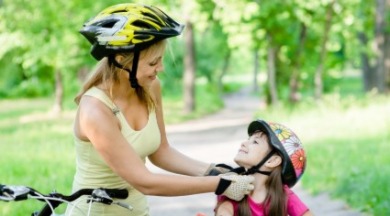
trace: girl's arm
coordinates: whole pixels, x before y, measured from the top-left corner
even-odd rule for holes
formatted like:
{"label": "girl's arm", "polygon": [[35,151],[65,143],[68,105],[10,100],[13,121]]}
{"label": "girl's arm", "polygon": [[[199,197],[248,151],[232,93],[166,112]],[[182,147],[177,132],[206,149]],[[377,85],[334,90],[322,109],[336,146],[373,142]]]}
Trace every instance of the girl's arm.
{"label": "girl's arm", "polygon": [[228,201],[224,201],[218,204],[217,205],[215,209],[215,216],[233,216],[234,214],[234,209],[232,203],[231,203]]}
{"label": "girl's arm", "polygon": [[180,174],[194,176],[203,176],[206,172],[210,166],[210,163],[206,163],[196,160],[185,155],[170,146],[166,134],[164,121],[163,114],[163,109],[161,97],[161,92],[160,83],[157,79],[152,88],[152,93],[155,99],[156,103],[156,112],[157,120],[161,136],[161,143],[159,149],[153,154],[149,156],[150,161],[155,165],[159,167],[168,171]]}
{"label": "girl's arm", "polygon": [[309,210],[305,212],[302,216],[314,216],[310,210]]}

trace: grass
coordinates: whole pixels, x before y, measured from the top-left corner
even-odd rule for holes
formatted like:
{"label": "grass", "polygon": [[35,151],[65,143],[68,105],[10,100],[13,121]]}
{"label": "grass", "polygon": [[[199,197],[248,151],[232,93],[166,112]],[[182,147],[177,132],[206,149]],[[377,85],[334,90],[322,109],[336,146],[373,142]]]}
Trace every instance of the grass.
{"label": "grass", "polygon": [[388,155],[390,148],[390,98],[386,97],[362,98],[342,98],[337,95],[329,95],[322,104],[309,102],[293,109],[284,107],[279,109],[265,111],[258,113],[259,117],[282,122],[291,127],[300,137],[306,149],[308,157],[307,170],[302,179],[303,186],[312,193],[330,192],[333,197],[344,199],[354,208],[376,215],[390,215],[390,185],[387,181],[390,177],[390,159]]}
{"label": "grass", "polygon": [[[0,176],[0,182],[4,184],[23,185],[28,185],[47,193],[54,189],[61,191],[70,191],[72,176],[74,172],[74,156],[71,133],[71,126],[72,120],[64,117],[58,118],[49,117],[45,114],[50,103],[50,99],[25,100],[0,101],[0,145],[3,154],[0,158],[1,169]],[[26,215],[40,208],[40,203],[32,201],[13,203],[9,205],[5,203],[0,203],[0,215]]]}

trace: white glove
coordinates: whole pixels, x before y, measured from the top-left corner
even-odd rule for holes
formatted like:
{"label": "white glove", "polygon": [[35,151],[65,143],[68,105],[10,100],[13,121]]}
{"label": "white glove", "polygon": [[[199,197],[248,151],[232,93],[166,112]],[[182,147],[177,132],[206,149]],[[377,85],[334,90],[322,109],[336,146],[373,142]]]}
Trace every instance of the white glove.
{"label": "white glove", "polygon": [[253,181],[254,183],[254,178],[253,176],[243,175],[238,175],[235,173],[227,173],[225,174],[221,174],[221,179],[219,183],[215,193],[218,195],[222,194],[229,198],[233,200],[239,201],[244,198],[245,195],[250,193],[254,188]]}

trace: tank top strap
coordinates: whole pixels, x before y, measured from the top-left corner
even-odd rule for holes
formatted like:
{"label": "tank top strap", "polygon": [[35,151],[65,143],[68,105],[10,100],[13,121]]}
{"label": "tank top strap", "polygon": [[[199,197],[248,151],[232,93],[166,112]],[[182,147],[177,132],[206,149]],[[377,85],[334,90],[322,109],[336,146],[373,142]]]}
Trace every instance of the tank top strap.
{"label": "tank top strap", "polygon": [[104,91],[94,86],[85,92],[84,95],[91,96],[96,98],[101,101],[110,108],[115,115],[119,112],[119,109],[112,101]]}

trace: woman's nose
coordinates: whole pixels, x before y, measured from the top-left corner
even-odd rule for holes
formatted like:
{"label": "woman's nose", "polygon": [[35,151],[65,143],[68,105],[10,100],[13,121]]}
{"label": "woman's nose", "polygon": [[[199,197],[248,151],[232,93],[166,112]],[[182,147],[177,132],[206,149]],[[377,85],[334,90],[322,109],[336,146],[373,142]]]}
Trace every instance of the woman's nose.
{"label": "woman's nose", "polygon": [[158,64],[158,65],[156,69],[156,72],[162,72],[164,70],[164,66],[163,63],[162,63]]}

